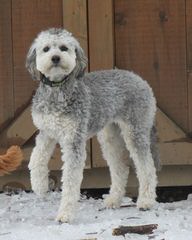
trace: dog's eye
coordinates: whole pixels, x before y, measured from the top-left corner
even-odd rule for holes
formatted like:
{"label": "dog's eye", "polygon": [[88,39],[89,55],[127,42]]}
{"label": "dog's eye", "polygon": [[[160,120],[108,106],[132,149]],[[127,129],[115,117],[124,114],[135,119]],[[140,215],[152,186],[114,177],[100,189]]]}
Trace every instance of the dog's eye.
{"label": "dog's eye", "polygon": [[68,49],[66,46],[62,45],[61,47],[60,45],[60,50],[63,51],[67,51]]}
{"label": "dog's eye", "polygon": [[50,48],[47,46],[43,48],[44,53],[45,52],[48,52]]}

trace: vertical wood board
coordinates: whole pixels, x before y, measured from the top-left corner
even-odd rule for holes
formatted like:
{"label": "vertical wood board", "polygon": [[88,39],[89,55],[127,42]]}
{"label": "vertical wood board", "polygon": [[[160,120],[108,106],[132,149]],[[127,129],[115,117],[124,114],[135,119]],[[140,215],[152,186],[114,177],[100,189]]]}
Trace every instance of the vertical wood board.
{"label": "vertical wood board", "polygon": [[[112,69],[114,66],[114,50],[113,17],[113,0],[104,0],[106,1],[100,0],[95,1],[93,0],[88,0],[88,14],[89,24],[88,22],[89,30],[89,70],[92,71],[106,69]],[[92,140],[92,163],[93,167],[106,166],[106,162],[103,159],[101,152],[100,147],[95,137]]]}
{"label": "vertical wood board", "polygon": [[70,32],[77,38],[80,43],[81,46],[85,52],[85,53],[88,57],[88,42],[87,23],[87,0],[73,0],[67,1],[69,0],[63,0],[63,22],[64,28]]}
{"label": "vertical wood board", "polygon": [[191,137],[192,135],[192,1],[190,0],[186,0],[186,28],[187,46],[187,65],[188,89],[188,99],[189,123],[189,130]]}
{"label": "vertical wood board", "polygon": [[188,72],[188,110],[189,126],[189,135],[192,139],[192,72]]}
{"label": "vertical wood board", "polygon": [[154,91],[161,109],[185,131],[189,131],[188,122],[188,109],[187,88],[186,65],[186,50],[185,5],[185,0],[148,0],[144,1],[136,0],[115,0],[115,31],[116,53],[116,63],[117,67],[132,70],[139,74],[150,83]]}
{"label": "vertical wood board", "polygon": [[11,22],[11,0],[4,0],[0,1],[0,36],[0,129],[2,129],[6,121],[13,117],[14,112],[13,105],[13,74],[12,69],[13,71],[12,60],[12,43]]}
{"label": "vertical wood board", "polygon": [[89,35],[89,59],[90,71],[96,70],[109,69],[113,68],[114,66],[114,55],[113,22],[113,1],[111,0],[96,0],[98,1],[93,0],[89,0],[88,3]]}
{"label": "vertical wood board", "polygon": [[186,0],[186,29],[187,45],[187,70],[188,72],[192,72],[192,1],[190,0]]}
{"label": "vertical wood board", "polygon": [[12,25],[13,35],[14,73],[14,79],[15,111],[22,109],[30,98],[34,89],[35,89],[36,85],[27,72],[25,68],[25,61],[27,52],[33,40],[40,31],[47,29],[51,27],[62,27],[62,0],[56,0],[52,1],[50,0],[34,0],[32,1],[18,0],[16,1],[12,1]]}

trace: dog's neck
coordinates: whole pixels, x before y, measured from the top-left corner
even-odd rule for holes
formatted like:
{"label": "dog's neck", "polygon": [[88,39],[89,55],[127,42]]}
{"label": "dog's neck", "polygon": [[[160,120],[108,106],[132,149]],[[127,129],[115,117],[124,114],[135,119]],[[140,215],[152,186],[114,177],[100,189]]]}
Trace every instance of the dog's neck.
{"label": "dog's neck", "polygon": [[65,76],[59,81],[52,81],[48,78],[50,77],[47,77],[43,74],[41,72],[41,79],[40,79],[42,83],[51,87],[59,87],[65,83],[69,76]]}
{"label": "dog's neck", "polygon": [[[69,75],[58,82],[54,82],[42,74],[40,81],[40,84],[36,92],[35,98],[37,102],[41,102],[41,106],[43,102],[46,102],[47,106],[47,110],[51,108],[51,104],[48,103],[53,102],[51,103],[55,102],[56,103],[61,102],[66,105],[71,104],[71,100],[73,103],[74,93],[76,90],[78,81],[76,81],[76,78],[72,75],[74,74],[69,74]],[[36,106],[37,110],[39,107],[37,104]]]}

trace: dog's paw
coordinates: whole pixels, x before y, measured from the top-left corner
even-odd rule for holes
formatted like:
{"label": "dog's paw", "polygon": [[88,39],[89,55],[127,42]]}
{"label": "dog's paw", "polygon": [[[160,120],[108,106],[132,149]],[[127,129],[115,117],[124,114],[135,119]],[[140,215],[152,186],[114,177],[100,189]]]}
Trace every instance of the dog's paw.
{"label": "dog's paw", "polygon": [[36,167],[36,169],[31,170],[31,176],[30,174],[31,180],[31,187],[35,194],[39,195],[37,196],[42,196],[46,194],[47,193],[49,189],[49,185],[48,176],[47,174],[43,174],[40,168],[39,171]]}
{"label": "dog's paw", "polygon": [[114,196],[110,194],[104,199],[104,204],[106,208],[114,208],[112,209],[120,208],[121,202],[121,198],[117,197],[118,196]]}
{"label": "dog's paw", "polygon": [[32,189],[36,195],[40,196],[41,197],[45,196],[47,194],[48,190],[48,185],[45,181],[44,183],[42,182],[39,184],[35,183],[37,184],[32,184]]}
{"label": "dog's paw", "polygon": [[56,218],[56,221],[60,223],[71,223],[73,221],[74,217],[74,215],[66,212],[63,213],[62,211],[61,213],[59,212]]}
{"label": "dog's paw", "polygon": [[155,203],[155,199],[146,199],[142,198],[144,199],[139,198],[137,202],[137,208],[140,210],[145,211],[151,209]]}
{"label": "dog's paw", "polygon": [[39,197],[45,197],[48,193],[47,189],[46,191],[41,189],[34,189],[36,190],[32,189],[35,194]]}

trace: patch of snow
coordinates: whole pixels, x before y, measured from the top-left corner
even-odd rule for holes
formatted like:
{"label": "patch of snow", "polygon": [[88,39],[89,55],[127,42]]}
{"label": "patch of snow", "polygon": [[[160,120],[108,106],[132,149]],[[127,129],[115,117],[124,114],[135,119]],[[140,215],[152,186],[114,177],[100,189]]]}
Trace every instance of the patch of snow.
{"label": "patch of snow", "polygon": [[[45,198],[40,198],[32,193],[26,193],[22,193],[17,195],[8,196],[4,194],[0,194],[0,240],[85,240],[91,239],[104,240],[114,240],[112,239],[123,240],[127,239],[136,240],[146,240],[150,239],[161,240],[192,240],[192,195],[189,195],[188,200],[171,203],[157,203],[151,211],[139,211],[135,206],[122,208],[116,210],[108,209],[103,209],[103,201],[101,200],[88,199],[82,198],[79,204],[79,211],[76,218],[72,224],[60,224],[54,221],[55,219],[59,205],[61,193],[57,192],[50,192]],[[133,225],[144,225],[146,224],[158,224],[158,227],[152,235],[127,234],[124,236],[112,236],[112,229],[122,225],[128,226]],[[124,198],[124,201],[122,205],[133,205],[130,198]]]}

